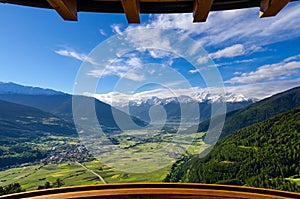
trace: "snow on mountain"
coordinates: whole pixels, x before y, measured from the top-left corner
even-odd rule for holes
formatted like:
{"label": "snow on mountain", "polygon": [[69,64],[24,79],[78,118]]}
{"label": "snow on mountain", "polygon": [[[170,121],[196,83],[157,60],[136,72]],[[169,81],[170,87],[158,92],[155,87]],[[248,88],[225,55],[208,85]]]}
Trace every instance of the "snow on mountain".
{"label": "snow on mountain", "polygon": [[64,93],[57,91],[49,89],[45,89],[36,87],[26,86],[20,85],[13,83],[9,82],[9,83],[0,82],[0,94],[17,94],[36,95],[55,95],[64,94]]}
{"label": "snow on mountain", "polygon": [[95,94],[91,96],[93,96],[101,101],[105,102],[113,106],[118,107],[127,107],[128,105],[133,106],[139,106],[143,104],[154,105],[165,105],[172,102],[175,103],[187,103],[196,102],[200,103],[205,102],[211,103],[220,102],[228,102],[232,103],[237,102],[247,102],[251,101],[253,102],[258,100],[256,99],[249,98],[241,94],[237,93],[225,92],[221,94],[216,92],[211,92],[206,89],[197,88],[197,91],[194,87],[193,90],[189,89],[190,90],[184,90],[182,89],[175,92],[176,96],[172,96],[166,92],[162,90],[158,90],[148,91],[137,93],[130,95],[117,92],[112,92],[105,94]]}

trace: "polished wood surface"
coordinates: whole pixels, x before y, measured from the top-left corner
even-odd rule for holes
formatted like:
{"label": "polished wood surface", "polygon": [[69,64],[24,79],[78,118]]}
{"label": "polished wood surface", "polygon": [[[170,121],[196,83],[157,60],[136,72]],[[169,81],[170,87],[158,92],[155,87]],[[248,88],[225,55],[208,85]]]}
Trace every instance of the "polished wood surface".
{"label": "polished wood surface", "polygon": [[261,0],[260,13],[260,17],[269,17],[277,15],[290,1],[291,0]]}
{"label": "polished wood surface", "polygon": [[54,199],[77,198],[122,199],[181,199],[185,198],[190,199],[220,199],[224,198],[229,199],[300,199],[300,193],[293,193],[273,190],[244,187],[221,185],[214,185],[190,183],[133,183],[129,184],[112,184],[88,186],[71,187],[27,192],[0,197],[2,199],[22,198],[39,199]]}
{"label": "polished wood surface", "polygon": [[205,22],[211,9],[212,5],[214,0],[194,0],[193,16],[194,16],[193,22]]}
{"label": "polished wood surface", "polygon": [[[82,11],[87,12],[121,13],[125,13],[128,20],[128,22],[137,22],[140,17],[136,16],[140,13],[154,14],[157,13],[190,13],[194,12],[195,16],[194,21],[204,21],[208,15],[208,11],[216,11],[236,9],[255,7],[261,7],[261,5],[267,5],[268,10],[263,11],[263,16],[271,16],[276,14],[283,8],[287,1],[288,0],[212,0],[141,0],[0,0],[0,3],[5,3],[35,7],[55,9],[64,19],[71,20],[75,20],[78,18],[73,15],[73,9],[76,8],[78,13]],[[77,6],[75,7],[73,2],[76,2]],[[71,2],[71,7],[68,6],[69,2]],[[300,1],[298,0],[289,0],[292,1]],[[62,4],[58,6],[57,4]],[[130,7],[134,6],[134,8]]]}
{"label": "polished wood surface", "polygon": [[140,5],[140,1],[138,0],[121,0],[124,12],[126,16],[128,23],[140,23],[140,13],[139,9]]}
{"label": "polished wood surface", "polygon": [[77,0],[47,0],[47,1],[58,13],[64,20],[77,21]]}

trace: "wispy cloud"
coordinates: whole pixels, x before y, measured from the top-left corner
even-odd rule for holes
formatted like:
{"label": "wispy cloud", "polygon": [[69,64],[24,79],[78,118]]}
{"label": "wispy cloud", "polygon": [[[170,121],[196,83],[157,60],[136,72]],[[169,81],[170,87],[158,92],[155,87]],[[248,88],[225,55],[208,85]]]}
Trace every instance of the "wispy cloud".
{"label": "wispy cloud", "polygon": [[[210,59],[216,59],[229,58],[233,58],[245,55],[249,55],[255,52],[262,51],[263,51],[263,48],[255,46],[254,45],[246,49],[243,44],[236,44],[231,46],[223,48],[217,51],[204,56],[200,56],[197,61],[200,64],[206,64],[208,63]],[[247,61],[244,60],[243,62],[242,60],[239,62],[237,59],[236,61],[231,63],[229,62],[226,63],[227,65],[235,63],[243,63]],[[223,65],[225,64],[220,64]]]}
{"label": "wispy cloud", "polygon": [[242,73],[238,76],[234,77],[227,81],[225,82],[228,83],[232,83],[230,84],[239,83],[252,83],[265,81],[276,80],[281,80],[289,78],[290,76],[294,74],[298,74],[298,73],[300,69],[300,56],[298,55],[296,56],[290,57],[286,59],[279,63],[263,65],[264,66],[259,67],[254,71],[249,72],[245,73]]}
{"label": "wispy cloud", "polygon": [[296,79],[291,80],[273,81],[265,82],[248,84],[244,85],[230,86],[225,87],[227,92],[238,93],[240,93],[249,98],[263,99],[270,96],[283,91],[293,88],[297,86],[300,86],[300,77]]}
{"label": "wispy cloud", "polygon": [[[238,64],[249,63],[253,62],[257,60],[256,58],[251,58],[253,59],[248,59],[236,60],[229,62],[224,62],[216,64],[215,63],[216,67],[219,67],[229,65]],[[235,72],[234,75],[239,74],[241,74],[241,72]]]}
{"label": "wispy cloud", "polygon": [[[255,8],[225,11],[219,12],[211,12],[206,23],[192,23],[193,18],[191,14],[182,14],[152,15],[151,22],[137,27],[130,27],[126,29],[137,29],[141,27],[166,29],[169,30],[177,30],[182,33],[193,37],[201,43],[203,47],[216,46],[220,47],[229,46],[234,46],[238,41],[244,45],[245,49],[249,49],[254,45],[258,45],[263,46],[280,41],[298,37],[300,33],[300,24],[298,19],[298,15],[300,7],[300,4],[296,2],[292,2],[280,12],[278,16],[269,18],[259,19],[259,8]],[[153,41],[159,37],[153,36]]]}
{"label": "wispy cloud", "polygon": [[242,44],[236,44],[231,46],[230,46],[216,52],[210,54],[210,57],[214,59],[215,57],[216,59],[223,58],[230,58],[243,55],[247,52]]}
{"label": "wispy cloud", "polygon": [[59,55],[69,57],[74,58],[80,61],[84,61],[89,62],[89,63],[94,65],[98,65],[96,61],[95,61],[87,55],[82,53],[79,53],[73,50],[68,50],[64,49],[66,50],[59,50],[53,51]]}
{"label": "wispy cloud", "polygon": [[114,25],[111,25],[111,27],[113,31],[114,32],[120,35],[124,34],[123,33],[121,30],[121,25],[116,24],[112,24]]}
{"label": "wispy cloud", "polygon": [[[300,7],[300,3],[291,3],[285,8],[275,17],[261,19],[258,17],[259,13],[259,8],[255,8],[217,12],[211,12],[206,23],[192,23],[192,14],[150,15],[150,22],[137,26],[131,26],[124,28],[117,24],[111,26],[113,32],[125,37],[127,42],[131,43],[133,48],[138,51],[143,52],[147,49],[152,58],[166,58],[172,61],[172,54],[167,52],[172,52],[172,44],[175,42],[163,36],[165,30],[175,30],[179,32],[184,36],[191,36],[195,41],[195,47],[186,48],[186,51],[197,52],[202,47],[210,52],[205,55],[199,55],[197,60],[199,64],[207,64],[211,58],[220,61],[225,58],[227,62],[223,63],[218,63],[217,66],[246,63],[257,61],[249,55],[258,52],[268,50],[268,45],[281,41],[289,40],[298,37],[300,33],[300,22],[298,18]],[[272,82],[278,86],[269,88],[270,91],[263,93],[254,92],[253,96],[259,98],[267,95],[283,88],[279,83],[286,82],[288,86],[291,86],[290,81],[291,75],[295,80],[296,75],[300,68],[300,61],[296,55],[278,63],[259,65],[254,65],[249,68],[250,72],[243,72],[237,71],[233,74],[226,74],[226,78],[231,77],[227,82],[234,86],[227,87],[231,89],[242,89],[247,95],[251,86],[254,88],[263,88],[259,86],[270,86],[267,82]],[[116,74],[121,77],[132,68],[131,67],[123,68],[124,66],[128,66],[129,62],[123,61],[124,62],[120,65],[114,63],[108,74]],[[139,74],[137,69],[132,75],[134,80]],[[189,73],[198,73],[199,69],[189,70]],[[150,28],[155,31],[144,32],[144,28]],[[149,70],[149,74],[156,74],[153,70]],[[136,60],[130,60],[137,65]],[[181,38],[176,38],[179,42]],[[151,47],[151,50],[146,48]],[[103,72],[102,70],[97,72]]]}
{"label": "wispy cloud", "polygon": [[[217,51],[208,53],[209,57],[203,55],[198,58],[198,63],[203,64],[207,63],[210,57],[212,59],[233,58],[240,56],[249,55],[255,52],[266,50],[265,46],[279,41],[286,40],[297,37],[300,33],[300,24],[298,19],[298,11],[300,8],[300,3],[290,3],[278,16],[264,19],[259,19],[259,9],[255,8],[225,11],[219,12],[211,12],[206,23],[192,23],[193,18],[191,14],[171,14],[151,15],[150,22],[137,26],[130,26],[124,29],[126,31],[134,30],[135,34],[129,33],[125,38],[132,43],[137,50],[146,48],[150,46],[157,49],[172,50],[170,47],[170,41],[161,35],[164,32],[160,30],[176,30],[184,35],[190,36],[195,39],[195,43],[199,43],[205,49],[209,49],[212,47]],[[164,56],[167,57],[171,55],[169,54],[151,51],[151,55],[155,58]],[[111,25],[113,31],[120,35],[123,34],[119,25]],[[145,28],[153,28],[158,30],[156,32],[152,31],[148,34],[141,30]]]}
{"label": "wispy cloud", "polygon": [[106,76],[113,75],[117,76],[121,78],[124,78],[135,81],[141,81],[145,79],[144,75],[141,71],[142,65],[142,60],[138,57],[134,55],[132,55],[126,58],[121,59],[121,58],[113,60],[106,65],[101,67],[101,66],[95,68],[95,69],[91,70],[86,74],[90,76],[97,78]]}
{"label": "wispy cloud", "polygon": [[103,36],[107,36],[107,34],[103,29],[99,29],[99,33]]}

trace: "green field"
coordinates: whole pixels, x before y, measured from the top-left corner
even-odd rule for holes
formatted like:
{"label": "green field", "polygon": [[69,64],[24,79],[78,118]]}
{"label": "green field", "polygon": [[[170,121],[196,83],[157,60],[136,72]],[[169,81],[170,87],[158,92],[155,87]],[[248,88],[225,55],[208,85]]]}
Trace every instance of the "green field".
{"label": "green field", "polygon": [[[120,143],[115,145],[101,141],[95,141],[92,137],[90,140],[91,145],[86,149],[90,150],[94,147],[99,147],[105,151],[101,156],[91,153],[96,158],[94,160],[82,163],[86,168],[77,163],[76,159],[68,159],[62,163],[53,163],[45,162],[27,166],[21,166],[5,170],[0,172],[0,186],[5,186],[12,183],[20,183],[22,187],[28,190],[33,190],[47,182],[53,183],[59,178],[64,182],[64,186],[71,186],[97,184],[103,183],[96,174],[100,175],[104,179],[106,183],[146,182],[158,182],[163,181],[167,174],[170,172],[172,164],[178,159],[189,154],[196,154],[200,152],[205,145],[202,139],[204,133],[199,133],[184,135],[178,135],[170,133],[162,133],[156,132],[150,135],[145,132],[137,131],[128,131],[125,133],[115,135],[114,139]],[[59,145],[66,146],[75,147],[78,142],[73,138],[48,137],[39,142],[42,149],[56,147],[57,155],[68,149],[67,147],[59,147]],[[118,150],[109,150],[111,147],[119,146]]]}
{"label": "green field", "polygon": [[299,187],[300,185],[300,178],[299,178],[289,177],[291,178],[286,178],[286,179],[296,183]]}
{"label": "green field", "polygon": [[[13,183],[17,182],[21,184],[24,189],[28,190],[32,190],[36,189],[40,185],[44,185],[47,181],[51,183],[55,182],[56,178],[60,178],[65,184],[64,186],[86,185],[95,184],[102,184],[101,180],[95,175],[89,171],[80,166],[78,163],[71,163],[57,164],[50,164],[46,165],[40,164],[32,166],[28,166],[20,168],[15,168],[9,169],[5,171],[0,172],[0,186],[4,186]],[[93,161],[85,164],[86,167],[91,170],[102,176],[107,183],[137,182],[143,182],[150,181],[154,182],[163,180],[167,174],[170,168],[168,167],[154,172],[146,173],[128,173],[120,172],[112,168],[103,165],[98,161]]]}

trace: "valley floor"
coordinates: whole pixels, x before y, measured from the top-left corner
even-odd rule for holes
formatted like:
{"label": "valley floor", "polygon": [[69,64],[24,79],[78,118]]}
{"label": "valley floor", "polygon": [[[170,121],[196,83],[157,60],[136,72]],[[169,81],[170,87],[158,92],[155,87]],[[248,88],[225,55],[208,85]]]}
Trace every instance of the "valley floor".
{"label": "valley floor", "polygon": [[18,168],[13,168],[0,172],[0,186],[5,186],[14,183],[18,182],[21,186],[27,190],[34,190],[38,188],[38,186],[44,185],[47,182],[53,183],[59,178],[64,182],[64,186],[76,186],[83,185],[100,184],[104,184],[95,173],[103,177],[106,183],[114,183],[137,182],[156,182],[163,181],[170,169],[170,166],[153,172],[147,173],[130,173],[120,172],[114,169],[101,164],[99,161],[95,160],[94,161],[83,163],[88,170],[84,168],[77,163],[71,162],[60,164],[40,164]]}

